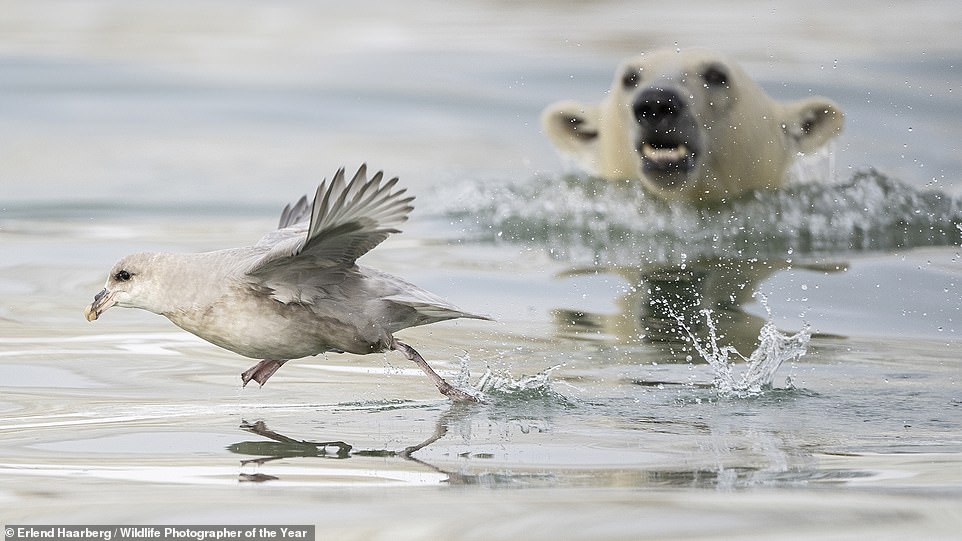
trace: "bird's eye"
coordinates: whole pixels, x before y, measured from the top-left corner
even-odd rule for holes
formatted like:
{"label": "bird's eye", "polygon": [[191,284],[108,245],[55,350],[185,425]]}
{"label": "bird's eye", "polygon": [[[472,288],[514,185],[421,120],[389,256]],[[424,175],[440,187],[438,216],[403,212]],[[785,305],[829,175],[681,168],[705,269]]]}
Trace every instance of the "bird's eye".
{"label": "bird's eye", "polygon": [[131,276],[129,272],[125,270],[121,270],[114,275],[114,278],[119,281],[126,281],[130,280]]}
{"label": "bird's eye", "polygon": [[727,73],[721,68],[717,66],[709,66],[701,75],[702,79],[708,87],[727,87],[729,84]]}

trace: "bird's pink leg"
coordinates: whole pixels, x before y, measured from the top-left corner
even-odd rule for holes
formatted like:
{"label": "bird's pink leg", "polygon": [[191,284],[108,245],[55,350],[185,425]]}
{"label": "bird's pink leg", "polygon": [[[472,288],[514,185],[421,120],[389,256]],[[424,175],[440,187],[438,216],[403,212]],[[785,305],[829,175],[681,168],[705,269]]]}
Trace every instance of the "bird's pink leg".
{"label": "bird's pink leg", "polygon": [[286,360],[262,360],[241,374],[244,387],[252,380],[256,381],[262,387],[276,371],[288,361]]}
{"label": "bird's pink leg", "polygon": [[433,382],[441,393],[453,401],[458,402],[482,402],[479,398],[457,388],[453,386],[433,370],[415,349],[404,343],[394,339],[392,343],[391,348],[404,354],[407,358],[415,363]]}

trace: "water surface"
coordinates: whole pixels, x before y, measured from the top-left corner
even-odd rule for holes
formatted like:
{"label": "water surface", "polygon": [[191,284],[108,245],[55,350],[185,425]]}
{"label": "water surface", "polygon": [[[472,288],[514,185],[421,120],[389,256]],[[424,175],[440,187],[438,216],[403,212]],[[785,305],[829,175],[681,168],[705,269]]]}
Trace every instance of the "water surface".
{"label": "water surface", "polygon": [[[292,2],[241,6],[213,1],[135,5],[105,0],[87,3],[11,3],[0,26],[0,240],[0,518],[2,523],[315,523],[325,538],[366,539],[636,538],[954,538],[962,525],[960,211],[958,10],[943,1],[878,10],[829,4],[755,6],[701,2],[657,9],[623,1],[578,5],[474,2],[454,7],[424,1],[405,9]],[[450,322],[400,333],[446,376],[530,384],[490,386],[484,406],[449,405],[401,355],[328,355],[288,363],[264,388],[240,388],[239,373],[251,363],[184,333],[157,315],[117,309],[91,325],[80,315],[116,258],[140,250],[200,251],[250,243],[275,224],[279,210],[339,167],[363,162],[399,175],[419,200],[405,231],[365,257],[364,263],[398,275],[496,321]],[[777,193],[753,195],[708,213],[670,207],[566,169],[537,130],[537,112],[555,98],[600,99],[620,58],[647,47],[710,45],[730,52],[777,98],[829,95],[847,111],[846,132],[831,151],[799,165],[796,183]],[[718,344],[750,356],[767,321],[786,335],[810,329],[805,355],[782,362],[765,390],[742,399],[718,392],[715,373],[677,322],[710,346],[704,310],[711,310]]]}

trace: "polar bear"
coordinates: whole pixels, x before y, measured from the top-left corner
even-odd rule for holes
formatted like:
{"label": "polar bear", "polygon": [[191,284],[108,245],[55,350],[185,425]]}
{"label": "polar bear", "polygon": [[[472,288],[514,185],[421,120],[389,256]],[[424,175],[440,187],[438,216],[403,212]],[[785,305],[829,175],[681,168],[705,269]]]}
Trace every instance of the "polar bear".
{"label": "polar bear", "polygon": [[776,188],[784,184],[786,172],[796,155],[815,151],[841,132],[844,115],[837,105],[826,98],[816,97],[785,103],[774,100],[736,64],[719,53],[704,49],[653,51],[625,61],[617,71],[608,96],[597,106],[563,100],[548,107],[541,116],[544,133],[561,152],[592,173],[611,180],[638,180],[652,193],[665,199],[709,204],[734,197],[747,191]]}

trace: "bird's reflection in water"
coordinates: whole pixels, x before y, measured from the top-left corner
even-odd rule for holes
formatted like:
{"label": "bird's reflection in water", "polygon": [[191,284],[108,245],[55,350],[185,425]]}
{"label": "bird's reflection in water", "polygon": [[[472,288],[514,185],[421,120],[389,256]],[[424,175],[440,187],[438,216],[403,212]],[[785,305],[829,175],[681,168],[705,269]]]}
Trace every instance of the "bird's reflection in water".
{"label": "bird's reflection in water", "polygon": [[264,437],[274,441],[254,441],[237,443],[230,446],[229,450],[238,454],[257,455],[265,455],[259,458],[244,460],[240,461],[242,465],[253,464],[261,465],[268,462],[284,458],[303,457],[348,458],[354,448],[349,444],[340,441],[318,442],[294,439],[269,429],[264,421],[259,420],[253,423],[243,421],[239,428]]}
{"label": "bird's reflection in water", "polygon": [[[257,457],[240,461],[242,466],[263,465],[284,458],[344,460],[371,457],[414,463],[425,471],[442,475],[442,483],[453,485],[552,487],[560,486],[721,488],[726,490],[783,484],[794,485],[812,480],[826,480],[826,473],[820,470],[809,448],[783,433],[781,427],[766,428],[734,426],[727,422],[716,424],[700,419],[650,419],[661,434],[670,434],[675,430],[688,434],[699,434],[706,443],[683,467],[643,466],[627,468],[623,466],[598,468],[599,462],[551,468],[543,463],[529,469],[522,466],[486,468],[470,472],[463,462],[459,462],[456,470],[443,468],[413,456],[419,451],[464,428],[463,424],[491,414],[470,405],[455,404],[438,416],[433,434],[420,442],[401,449],[359,449],[344,441],[312,441],[293,438],[270,429],[264,421],[244,422],[239,428],[268,440],[238,442],[227,448],[233,453]],[[239,482],[258,483],[282,480],[283,474],[258,473],[239,473]],[[739,463],[728,450],[737,447],[752,448],[750,463]],[[831,475],[841,481],[865,477],[866,472],[840,471]],[[493,458],[486,452],[456,454],[457,458]],[[379,462],[375,468],[382,471],[386,464]],[[527,417],[524,423],[531,422],[537,425],[545,421],[532,421]]]}
{"label": "bird's reflection in water", "polygon": [[743,310],[762,283],[778,271],[792,268],[822,272],[844,271],[845,264],[791,264],[785,261],[713,259],[693,260],[682,265],[655,265],[636,267],[600,268],[596,267],[571,269],[561,277],[603,273],[619,275],[628,283],[627,293],[616,300],[619,311],[615,314],[596,314],[575,309],[559,309],[553,314],[559,332],[577,337],[605,336],[620,343],[644,343],[664,345],[669,360],[684,361],[694,352],[685,345],[693,335],[702,341],[708,337],[709,327],[703,311],[710,311],[717,337],[740,351],[752,351],[765,320]]}
{"label": "bird's reflection in water", "polygon": [[[376,457],[401,460],[417,464],[431,471],[444,475],[447,484],[496,484],[515,481],[514,476],[510,479],[499,479],[500,474],[487,473],[471,474],[446,470],[418,458],[414,454],[445,437],[451,428],[455,428],[489,416],[501,417],[502,413],[496,405],[493,409],[479,410],[476,404],[453,403],[436,420],[433,434],[422,441],[400,449],[360,449],[349,443],[337,440],[327,441],[316,441],[296,439],[270,429],[264,421],[242,422],[241,429],[271,441],[244,441],[230,445],[227,450],[237,454],[257,457],[241,461],[241,466],[262,465],[279,459],[294,458],[347,459],[365,457]],[[277,480],[277,476],[260,473],[239,473],[240,482],[263,482]],[[506,418],[507,423],[520,424],[522,432],[550,421],[546,419],[526,419]],[[491,458],[487,453],[458,454],[458,458]],[[502,420],[488,419],[500,423]]]}

